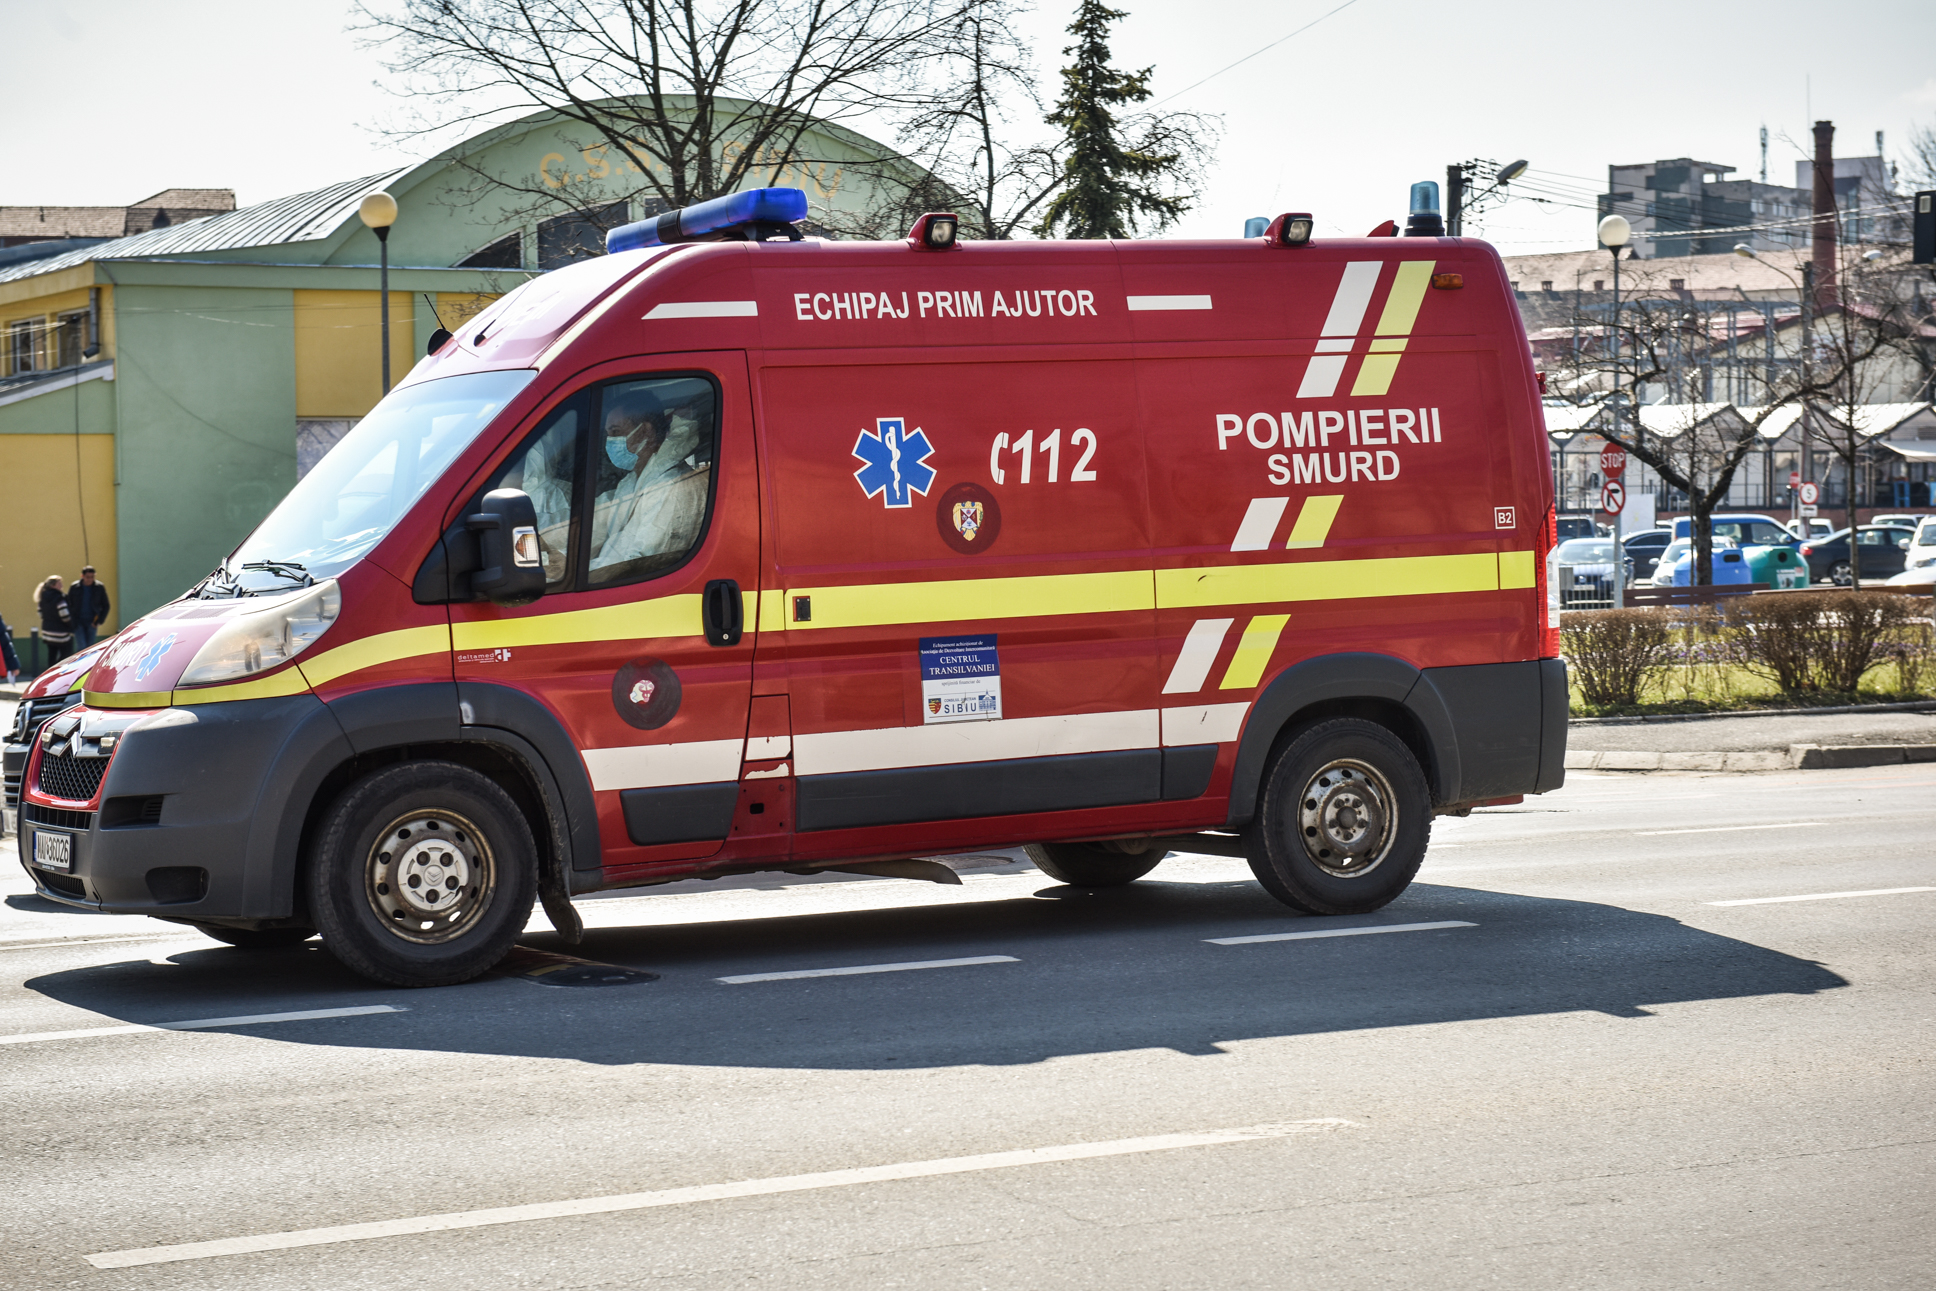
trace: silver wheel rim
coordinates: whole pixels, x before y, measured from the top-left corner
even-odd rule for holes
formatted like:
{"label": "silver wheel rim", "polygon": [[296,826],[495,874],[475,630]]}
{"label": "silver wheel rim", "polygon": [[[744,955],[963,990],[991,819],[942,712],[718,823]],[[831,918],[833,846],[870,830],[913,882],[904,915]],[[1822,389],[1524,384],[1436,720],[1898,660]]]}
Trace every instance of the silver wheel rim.
{"label": "silver wheel rim", "polygon": [[1839,586],[1849,586],[1853,581],[1851,569],[1847,564],[1839,564],[1831,570],[1831,582]]}
{"label": "silver wheel rim", "polygon": [[495,864],[490,848],[471,821],[455,813],[441,810],[416,810],[393,819],[372,846],[366,864],[365,896],[381,924],[398,938],[417,944],[440,944],[459,938],[472,929],[491,904],[495,883]]}
{"label": "silver wheel rim", "polygon": [[1374,871],[1391,852],[1395,830],[1396,799],[1388,780],[1375,767],[1355,759],[1337,759],[1325,765],[1308,781],[1297,805],[1297,836],[1307,858],[1322,871],[1337,878],[1356,878]]}

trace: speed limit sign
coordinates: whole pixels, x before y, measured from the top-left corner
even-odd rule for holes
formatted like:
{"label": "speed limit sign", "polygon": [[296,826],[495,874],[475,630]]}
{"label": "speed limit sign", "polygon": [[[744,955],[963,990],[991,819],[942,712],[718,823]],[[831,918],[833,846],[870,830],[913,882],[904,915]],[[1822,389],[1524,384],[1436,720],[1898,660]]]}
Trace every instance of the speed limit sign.
{"label": "speed limit sign", "polygon": [[1819,500],[1819,485],[1814,482],[1804,482],[1799,487],[1799,501],[1804,505],[1816,505]]}
{"label": "speed limit sign", "polygon": [[1601,499],[1603,512],[1618,515],[1624,508],[1625,494],[1624,485],[1618,480],[1609,480],[1603,486]]}

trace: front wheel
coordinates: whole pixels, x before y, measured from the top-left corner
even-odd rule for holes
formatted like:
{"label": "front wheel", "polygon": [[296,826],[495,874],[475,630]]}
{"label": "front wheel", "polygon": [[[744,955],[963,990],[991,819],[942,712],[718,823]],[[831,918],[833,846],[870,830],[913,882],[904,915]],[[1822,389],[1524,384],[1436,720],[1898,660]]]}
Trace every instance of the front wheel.
{"label": "front wheel", "polygon": [[536,890],[536,851],[529,825],[506,791],[480,773],[451,762],[400,763],[368,773],[337,799],[323,819],[307,872],[309,907],[328,951],[353,972],[386,984],[411,987],[456,984],[486,973],[508,952],[530,917]]}
{"label": "front wheel", "polygon": [[1030,861],[1048,876],[1070,886],[1091,888],[1121,886],[1134,881],[1152,871],[1168,853],[1159,849],[1130,853],[1095,843],[1042,843],[1027,845],[1024,850]]}
{"label": "front wheel", "polygon": [[1244,834],[1249,863],[1260,883],[1278,900],[1310,915],[1366,914],[1388,904],[1407,888],[1424,858],[1431,826],[1430,793],[1412,750],[1387,729],[1364,719],[1325,720],[1304,731],[1277,753],[1266,772],[1257,815]]}
{"label": "front wheel", "polygon": [[1850,563],[1846,561],[1839,561],[1831,565],[1829,572],[1829,579],[1836,587],[1850,587],[1854,581],[1853,572]]}

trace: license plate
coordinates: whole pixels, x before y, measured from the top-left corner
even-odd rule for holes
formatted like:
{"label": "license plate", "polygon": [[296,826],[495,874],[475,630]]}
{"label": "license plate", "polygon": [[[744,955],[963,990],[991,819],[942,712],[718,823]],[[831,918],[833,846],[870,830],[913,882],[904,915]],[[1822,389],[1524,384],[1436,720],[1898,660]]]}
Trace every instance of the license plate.
{"label": "license plate", "polygon": [[34,833],[33,859],[35,864],[44,868],[65,871],[71,870],[73,836],[65,833],[52,833],[37,829]]}

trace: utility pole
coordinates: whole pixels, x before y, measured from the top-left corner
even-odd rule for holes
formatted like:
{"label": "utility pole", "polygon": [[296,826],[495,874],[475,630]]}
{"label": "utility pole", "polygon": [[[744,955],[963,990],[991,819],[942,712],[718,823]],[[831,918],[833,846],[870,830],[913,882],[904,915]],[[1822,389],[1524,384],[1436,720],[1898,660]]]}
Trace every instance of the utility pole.
{"label": "utility pole", "polygon": [[1462,218],[1466,192],[1466,169],[1463,163],[1448,165],[1446,169],[1446,186],[1445,219],[1447,235],[1454,237],[1462,236]]}

